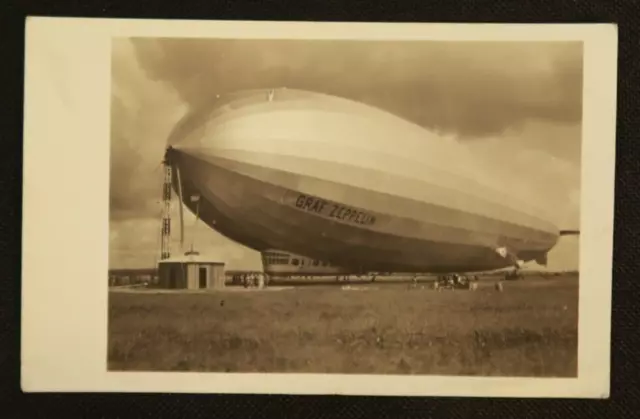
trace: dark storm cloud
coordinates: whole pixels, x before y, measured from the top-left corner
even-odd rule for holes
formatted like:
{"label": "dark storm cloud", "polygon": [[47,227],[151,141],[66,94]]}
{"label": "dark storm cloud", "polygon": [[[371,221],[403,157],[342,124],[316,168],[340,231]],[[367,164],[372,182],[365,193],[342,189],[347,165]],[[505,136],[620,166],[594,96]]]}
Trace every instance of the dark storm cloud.
{"label": "dark storm cloud", "polygon": [[[154,209],[152,197],[159,194],[158,187],[153,188],[154,182],[142,182],[139,173],[140,168],[144,167],[144,156],[133,139],[128,134],[123,122],[132,111],[128,110],[120,97],[114,96],[112,100],[112,132],[110,170],[111,175],[110,190],[110,206],[112,218],[119,219],[143,217],[152,213]],[[161,180],[155,173],[148,173],[145,178],[158,177],[158,185]]]}
{"label": "dark storm cloud", "polygon": [[[148,82],[128,44],[124,43],[114,43],[112,62],[111,129],[110,170],[110,204],[111,218],[115,220],[156,216],[159,209],[158,201],[160,197],[162,179],[161,160],[167,133],[174,122],[177,97],[167,103],[167,90],[161,83]],[[167,105],[171,110],[167,111]]]}
{"label": "dark storm cloud", "polygon": [[305,41],[277,40],[225,40],[135,39],[134,44],[139,61],[150,78],[169,83],[190,106],[195,107],[208,101],[215,94],[239,89],[280,86],[313,90],[343,96],[381,107],[434,130],[453,133],[469,138],[498,134],[509,128],[516,128],[529,119],[544,119],[562,123],[575,123],[581,119],[582,87],[582,43],[550,43],[423,42]]}

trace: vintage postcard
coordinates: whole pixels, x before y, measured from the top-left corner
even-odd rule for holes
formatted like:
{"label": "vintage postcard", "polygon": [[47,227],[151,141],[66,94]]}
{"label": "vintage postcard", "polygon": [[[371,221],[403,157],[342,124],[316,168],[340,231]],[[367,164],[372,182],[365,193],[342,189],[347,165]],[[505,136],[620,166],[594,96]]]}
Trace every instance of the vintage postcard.
{"label": "vintage postcard", "polygon": [[25,391],[96,391],[404,395],[603,398],[609,396],[609,375],[617,40],[616,25],[519,25],[168,21],[32,18],[26,22],[22,385]]}

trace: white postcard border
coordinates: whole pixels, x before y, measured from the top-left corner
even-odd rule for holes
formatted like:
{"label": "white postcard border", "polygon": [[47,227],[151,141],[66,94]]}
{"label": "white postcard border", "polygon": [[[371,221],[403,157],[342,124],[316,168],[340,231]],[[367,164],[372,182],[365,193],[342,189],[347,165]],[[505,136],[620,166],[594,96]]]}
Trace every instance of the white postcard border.
{"label": "white postcard border", "polygon": [[[52,18],[29,18],[26,22],[22,298],[22,387],[24,391],[92,392],[252,393],[538,397],[578,397],[601,398],[609,396],[611,302],[617,65],[617,26],[600,24],[558,25],[335,23],[227,22]],[[182,37],[348,39],[394,39],[546,41],[573,40],[584,42],[584,83],[581,212],[580,273],[579,376],[575,379],[361,375],[108,372],[106,368],[107,351],[107,300],[110,121],[110,47],[112,37]]]}

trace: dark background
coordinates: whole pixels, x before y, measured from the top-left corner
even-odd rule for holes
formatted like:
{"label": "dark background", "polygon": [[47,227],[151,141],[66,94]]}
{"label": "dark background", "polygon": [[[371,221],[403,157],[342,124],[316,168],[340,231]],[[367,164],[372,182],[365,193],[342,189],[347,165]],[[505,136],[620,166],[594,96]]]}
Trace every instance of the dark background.
{"label": "dark background", "polygon": [[[264,1],[177,1],[173,2],[86,0],[4,1],[0,5],[0,89],[2,102],[0,139],[3,149],[0,155],[0,205],[4,215],[0,220],[0,256],[4,274],[0,286],[0,418],[61,417],[115,418],[120,417],[152,418],[161,417],[199,418],[210,417],[303,417],[376,418],[439,417],[458,418],[475,417],[498,418],[587,418],[634,417],[640,408],[638,319],[640,302],[638,262],[640,228],[638,176],[640,163],[638,143],[640,130],[638,111],[640,63],[640,1],[588,0],[472,0],[398,1],[300,1],[280,4]],[[614,258],[611,396],[609,400],[577,400],[354,397],[306,396],[78,394],[23,394],[20,389],[20,295],[22,168],[22,129],[24,37],[24,20],[26,15],[91,17],[257,20],[374,21],[423,22],[617,23],[619,32],[619,56],[616,189]]]}

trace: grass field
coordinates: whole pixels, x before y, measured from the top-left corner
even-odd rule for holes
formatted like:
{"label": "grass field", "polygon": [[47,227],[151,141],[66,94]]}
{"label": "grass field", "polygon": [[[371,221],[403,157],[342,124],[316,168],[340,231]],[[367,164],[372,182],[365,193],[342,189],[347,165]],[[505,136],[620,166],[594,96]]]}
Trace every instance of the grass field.
{"label": "grass field", "polygon": [[154,293],[149,291],[127,292],[111,292],[109,298],[109,335],[108,364],[110,370],[268,372],[365,373],[574,377],[577,369],[578,278],[574,276],[547,280],[531,278],[521,281],[507,282],[502,293],[494,291],[492,282],[482,283],[476,292],[458,290],[437,292],[429,289],[411,289],[406,285],[370,285],[367,290],[342,290],[340,286],[302,287],[278,291],[247,291]]}

